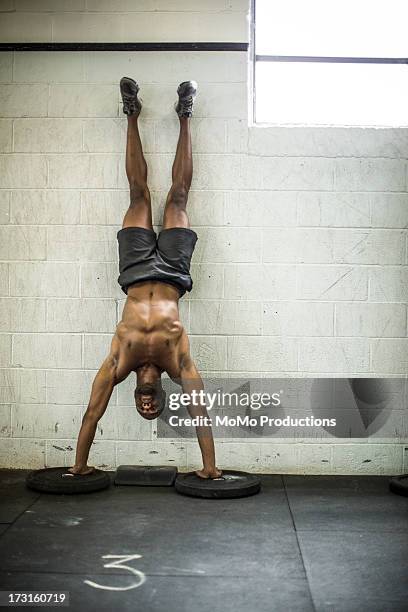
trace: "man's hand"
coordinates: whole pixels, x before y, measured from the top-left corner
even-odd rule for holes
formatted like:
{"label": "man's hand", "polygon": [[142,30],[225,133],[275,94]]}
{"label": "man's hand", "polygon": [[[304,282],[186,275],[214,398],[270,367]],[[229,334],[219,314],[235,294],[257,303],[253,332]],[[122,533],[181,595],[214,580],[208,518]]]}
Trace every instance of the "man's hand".
{"label": "man's hand", "polygon": [[89,466],[85,465],[87,466],[81,467],[74,466],[66,470],[69,472],[76,475],[84,475],[94,473],[92,472],[96,469],[93,467]]}
{"label": "man's hand", "polygon": [[213,479],[220,478],[222,475],[222,471],[215,467],[215,468],[208,469],[210,468],[203,468],[202,470],[198,470],[194,473],[199,477],[205,479]]}

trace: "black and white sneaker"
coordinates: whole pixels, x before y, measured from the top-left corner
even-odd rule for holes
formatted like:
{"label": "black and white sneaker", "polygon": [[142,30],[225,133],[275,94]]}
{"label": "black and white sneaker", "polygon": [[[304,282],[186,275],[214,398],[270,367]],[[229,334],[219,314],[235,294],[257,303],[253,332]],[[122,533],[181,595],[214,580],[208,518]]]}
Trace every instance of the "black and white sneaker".
{"label": "black and white sneaker", "polygon": [[187,81],[181,83],[178,87],[177,92],[179,99],[175,105],[175,109],[179,117],[191,117],[193,113],[193,104],[197,91],[197,83],[194,81]]}
{"label": "black and white sneaker", "polygon": [[128,115],[139,114],[141,110],[142,106],[141,102],[138,98],[137,95],[139,91],[139,87],[138,83],[129,77],[123,77],[120,81],[120,90],[123,103],[123,110],[124,114]]}

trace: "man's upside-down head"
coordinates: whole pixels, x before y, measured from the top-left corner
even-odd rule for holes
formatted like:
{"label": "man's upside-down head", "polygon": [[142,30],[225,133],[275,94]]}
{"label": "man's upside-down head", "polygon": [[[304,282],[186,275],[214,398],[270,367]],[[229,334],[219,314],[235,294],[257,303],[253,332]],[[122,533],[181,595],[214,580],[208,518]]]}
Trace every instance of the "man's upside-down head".
{"label": "man's upside-down head", "polygon": [[149,420],[155,419],[161,414],[165,407],[166,394],[162,387],[161,383],[159,378],[159,381],[155,383],[149,382],[138,384],[134,392],[135,402],[137,410],[142,417]]}

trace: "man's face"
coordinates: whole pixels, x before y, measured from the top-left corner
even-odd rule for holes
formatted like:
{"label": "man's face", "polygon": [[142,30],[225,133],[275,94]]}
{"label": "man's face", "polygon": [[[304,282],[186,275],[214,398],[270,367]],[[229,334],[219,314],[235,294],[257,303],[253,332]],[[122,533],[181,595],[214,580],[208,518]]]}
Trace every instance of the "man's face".
{"label": "man's face", "polygon": [[160,410],[158,408],[158,402],[157,398],[151,394],[147,393],[135,393],[135,399],[136,407],[140,415],[144,418],[149,420],[157,418],[160,414]]}
{"label": "man's face", "polygon": [[138,385],[135,390],[135,402],[138,413],[144,418],[150,420],[157,418],[160,414],[164,406],[161,404],[161,394],[156,385],[149,383],[143,383],[145,384]]}

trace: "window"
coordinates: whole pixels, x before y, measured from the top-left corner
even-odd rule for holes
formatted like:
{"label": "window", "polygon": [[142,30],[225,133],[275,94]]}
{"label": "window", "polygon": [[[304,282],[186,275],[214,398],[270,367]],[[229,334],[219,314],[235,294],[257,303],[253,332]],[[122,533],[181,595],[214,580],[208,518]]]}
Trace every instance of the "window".
{"label": "window", "polygon": [[252,0],[252,47],[254,58],[254,122],[284,125],[319,125],[397,127],[408,126],[408,0]]}

